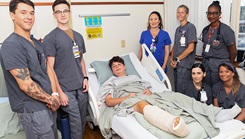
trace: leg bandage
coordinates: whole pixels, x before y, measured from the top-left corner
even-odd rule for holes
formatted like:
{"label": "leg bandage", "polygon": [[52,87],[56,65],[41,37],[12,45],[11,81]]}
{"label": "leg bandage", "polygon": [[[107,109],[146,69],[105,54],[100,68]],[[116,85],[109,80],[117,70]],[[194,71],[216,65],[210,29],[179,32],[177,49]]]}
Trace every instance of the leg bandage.
{"label": "leg bandage", "polygon": [[176,126],[175,125],[176,120],[177,116],[174,116],[167,112],[163,110],[156,106],[146,105],[143,110],[144,116],[145,119],[153,125],[162,130],[180,137],[184,137],[188,135],[189,131],[183,119],[179,117],[180,119]]}

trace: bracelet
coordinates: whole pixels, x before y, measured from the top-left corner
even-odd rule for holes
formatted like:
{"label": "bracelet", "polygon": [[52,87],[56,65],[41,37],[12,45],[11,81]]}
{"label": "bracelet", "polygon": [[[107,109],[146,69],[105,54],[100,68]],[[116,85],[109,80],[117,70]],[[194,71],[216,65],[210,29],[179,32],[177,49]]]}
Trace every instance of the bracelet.
{"label": "bracelet", "polygon": [[178,64],[180,61],[178,57],[177,57],[173,60],[176,61]]}
{"label": "bracelet", "polygon": [[54,92],[50,95],[59,97],[59,94],[56,92]]}
{"label": "bracelet", "polygon": [[90,80],[89,79],[87,76],[84,76],[84,79]]}

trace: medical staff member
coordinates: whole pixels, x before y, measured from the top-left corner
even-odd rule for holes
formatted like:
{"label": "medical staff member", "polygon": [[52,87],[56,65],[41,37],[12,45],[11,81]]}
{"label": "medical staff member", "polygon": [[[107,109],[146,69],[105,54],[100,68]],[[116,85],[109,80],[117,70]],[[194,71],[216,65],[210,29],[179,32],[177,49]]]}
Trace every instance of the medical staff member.
{"label": "medical staff member", "polygon": [[202,52],[203,61],[202,62],[206,70],[206,82],[211,86],[220,81],[220,80],[218,72],[218,66],[223,62],[229,62],[234,63],[234,62],[236,55],[237,49],[236,51],[235,37],[234,32],[229,26],[225,24],[220,22],[221,14],[222,14],[221,10],[221,6],[219,5],[219,1],[215,1],[208,7],[207,16],[207,17],[210,22],[210,24],[203,29],[202,34],[203,49]]}
{"label": "medical staff member", "polygon": [[186,82],[182,87],[183,87],[181,91],[180,89],[180,92],[188,96],[196,99],[196,100],[209,105],[213,103],[212,96],[212,90],[210,86],[204,82],[203,81],[203,80],[206,75],[205,69],[203,65],[200,63],[196,63],[192,66],[191,70],[191,74],[192,80]]}
{"label": "medical staff member", "polygon": [[57,77],[57,82],[56,86],[60,97],[61,103],[61,109],[69,114],[69,119],[71,135],[71,139],[83,139],[86,121],[86,114],[88,98],[88,78],[86,75],[86,69],[84,60],[83,55],[86,51],[83,36],[79,33],[71,29],[69,24],[71,13],[70,4],[65,0],[55,0],[52,5],[53,15],[57,22],[57,27],[51,31],[48,35],[46,35],[43,41],[45,45],[45,50],[47,54],[48,63],[54,70]]}
{"label": "medical staff member", "polygon": [[[32,36],[31,35],[31,30],[35,22],[35,7],[33,2],[29,0],[11,0],[9,4],[9,13],[14,25],[14,31],[3,42],[0,53],[0,60],[7,88],[10,105],[12,111],[17,113],[20,121],[25,131],[26,139],[58,139],[58,136],[56,124],[56,118],[57,116],[55,111],[59,108],[60,104],[59,98],[56,93],[54,72],[46,62],[46,55],[43,49],[43,44]],[[0,112],[4,113],[7,112],[3,110]]]}
{"label": "medical staff member", "polygon": [[196,51],[196,47],[197,39],[196,30],[195,26],[191,23],[187,21],[187,19],[189,15],[189,8],[185,5],[180,5],[177,9],[177,15],[176,13],[177,18],[180,23],[180,25],[176,30],[175,34],[174,45],[171,52],[170,64],[174,69],[174,74],[175,92],[179,92],[185,82],[191,80],[191,68],[194,63]]}
{"label": "medical staff member", "polygon": [[215,84],[212,88],[214,101],[214,105],[218,107],[223,107],[224,109],[228,109],[233,107],[236,103],[242,110],[235,119],[242,121],[244,124],[245,122],[245,85],[240,82],[238,74],[233,64],[229,62],[225,62],[218,66],[219,74],[219,76],[221,80],[221,81]]}
{"label": "medical staff member", "polygon": [[[140,41],[139,41],[141,45],[140,46],[145,43],[156,59],[159,64],[166,73],[167,71],[167,64],[169,57],[171,40],[168,33],[165,31],[161,29],[163,29],[162,18],[159,12],[155,11],[154,11],[149,15],[148,20],[148,25],[147,30],[146,30],[141,33]],[[142,48],[141,46],[138,55],[139,60],[143,59],[142,58]]]}

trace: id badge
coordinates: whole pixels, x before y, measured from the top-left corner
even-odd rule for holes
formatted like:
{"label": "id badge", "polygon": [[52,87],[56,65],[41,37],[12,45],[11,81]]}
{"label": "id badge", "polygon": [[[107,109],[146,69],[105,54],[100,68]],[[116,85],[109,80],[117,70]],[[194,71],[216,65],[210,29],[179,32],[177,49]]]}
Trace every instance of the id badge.
{"label": "id badge", "polygon": [[206,102],[207,100],[207,96],[206,91],[202,90],[203,91],[200,91],[201,96],[200,101],[202,102]]}
{"label": "id badge", "polygon": [[210,44],[206,44],[205,51],[206,52],[208,53],[210,48]]}
{"label": "id badge", "polygon": [[79,58],[80,56],[80,52],[78,46],[79,45],[74,45],[73,48],[73,53],[75,58]]}
{"label": "id badge", "polygon": [[180,40],[180,42],[181,46],[185,46],[185,37],[183,35]]}

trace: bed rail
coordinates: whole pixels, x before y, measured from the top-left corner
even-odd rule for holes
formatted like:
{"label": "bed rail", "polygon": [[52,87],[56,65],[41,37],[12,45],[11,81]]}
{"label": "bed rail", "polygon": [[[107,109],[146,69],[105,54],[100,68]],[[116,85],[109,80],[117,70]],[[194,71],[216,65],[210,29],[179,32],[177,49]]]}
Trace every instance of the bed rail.
{"label": "bed rail", "polygon": [[[167,76],[163,70],[160,66],[151,52],[146,45],[147,44],[143,44],[141,45],[142,49],[142,57],[141,62],[142,64],[146,69],[149,74],[159,82],[161,83],[165,83],[165,84],[170,91],[172,91],[172,87],[168,77]],[[147,55],[146,56],[146,51],[149,54]]]}
{"label": "bed rail", "polygon": [[[89,106],[91,109],[91,111],[89,110],[90,115],[91,117],[91,119],[94,125],[97,126],[98,124],[98,120],[100,116],[100,110],[99,110],[97,101],[94,94],[93,93],[92,88],[91,90],[92,84],[89,83],[89,91],[88,89],[89,97]],[[91,112],[92,112],[91,114],[90,112]]]}

